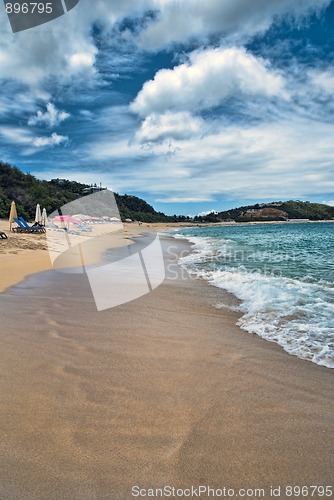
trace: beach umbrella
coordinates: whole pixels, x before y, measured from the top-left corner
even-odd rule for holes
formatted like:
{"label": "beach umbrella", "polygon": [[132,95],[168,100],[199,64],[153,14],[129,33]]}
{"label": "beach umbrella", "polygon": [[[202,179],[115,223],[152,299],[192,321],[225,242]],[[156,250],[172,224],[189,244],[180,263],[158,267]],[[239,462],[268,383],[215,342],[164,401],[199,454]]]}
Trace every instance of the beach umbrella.
{"label": "beach umbrella", "polygon": [[81,222],[81,220],[69,215],[62,215],[54,217],[53,222],[64,222],[69,223],[80,224]]}
{"label": "beach umbrella", "polygon": [[48,220],[47,213],[45,208],[43,208],[41,221],[43,226],[47,226],[48,224]]}
{"label": "beach umbrella", "polygon": [[42,217],[41,210],[39,202],[36,206],[35,218],[35,222],[39,224],[41,224],[42,220]]}
{"label": "beach umbrella", "polygon": [[53,218],[53,222],[56,223],[60,223],[65,224],[65,223],[69,226],[70,223],[77,224],[81,224],[81,220],[77,219],[72,216],[68,215],[61,215]]}
{"label": "beach umbrella", "polygon": [[12,223],[14,222],[14,218],[16,218],[18,217],[17,212],[15,201],[12,201],[11,204],[9,217],[10,231],[12,228]]}
{"label": "beach umbrella", "polygon": [[73,217],[77,219],[80,219],[81,221],[85,220],[89,220],[90,218],[90,216],[83,214],[74,214]]}

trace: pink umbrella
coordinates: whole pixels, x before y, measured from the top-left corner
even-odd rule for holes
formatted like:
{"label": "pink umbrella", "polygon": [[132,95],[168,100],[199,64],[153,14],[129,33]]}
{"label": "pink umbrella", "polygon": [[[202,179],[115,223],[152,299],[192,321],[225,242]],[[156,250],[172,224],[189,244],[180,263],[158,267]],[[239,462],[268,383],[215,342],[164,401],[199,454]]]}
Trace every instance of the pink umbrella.
{"label": "pink umbrella", "polygon": [[70,224],[70,223],[77,224],[81,224],[81,222],[80,220],[73,217],[74,216],[66,215],[60,215],[62,216],[57,216],[53,218],[52,222],[57,223],[61,223],[64,228],[66,223],[67,227],[68,229]]}
{"label": "pink umbrella", "polygon": [[81,220],[77,219],[72,216],[68,215],[60,215],[62,216],[57,216],[53,218],[53,222],[57,223],[59,222],[64,223],[68,223],[81,224]]}
{"label": "pink umbrella", "polygon": [[90,218],[90,216],[83,214],[74,214],[73,217],[77,219],[80,219],[81,221],[84,220],[89,220]]}

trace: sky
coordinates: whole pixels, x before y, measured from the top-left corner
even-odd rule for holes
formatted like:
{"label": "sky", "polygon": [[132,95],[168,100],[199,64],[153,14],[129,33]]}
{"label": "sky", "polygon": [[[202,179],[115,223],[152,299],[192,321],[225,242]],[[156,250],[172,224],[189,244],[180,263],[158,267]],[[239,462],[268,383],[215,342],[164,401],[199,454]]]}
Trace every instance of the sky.
{"label": "sky", "polygon": [[79,4],[65,15],[46,24],[13,34],[2,1],[0,8],[0,158],[41,179],[64,178],[89,184],[100,183],[116,192],[138,195],[165,213],[190,215],[261,202],[295,199],[334,204],[334,1],[326,0],[125,0],[80,0]]}

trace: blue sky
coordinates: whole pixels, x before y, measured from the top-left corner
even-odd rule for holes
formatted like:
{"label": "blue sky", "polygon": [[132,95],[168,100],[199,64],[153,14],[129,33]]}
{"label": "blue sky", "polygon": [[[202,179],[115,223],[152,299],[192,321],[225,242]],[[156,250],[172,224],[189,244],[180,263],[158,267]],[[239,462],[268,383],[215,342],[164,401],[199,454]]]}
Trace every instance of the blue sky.
{"label": "blue sky", "polygon": [[45,25],[12,35],[2,2],[0,6],[0,25],[2,36],[0,42],[0,159],[44,179],[66,178],[87,183],[102,183],[117,192],[142,196],[157,209],[169,214],[178,213],[191,214],[265,201],[295,199],[334,203],[334,33],[334,2],[328,0],[177,0],[97,0],[80,0],[78,6],[65,15]]}

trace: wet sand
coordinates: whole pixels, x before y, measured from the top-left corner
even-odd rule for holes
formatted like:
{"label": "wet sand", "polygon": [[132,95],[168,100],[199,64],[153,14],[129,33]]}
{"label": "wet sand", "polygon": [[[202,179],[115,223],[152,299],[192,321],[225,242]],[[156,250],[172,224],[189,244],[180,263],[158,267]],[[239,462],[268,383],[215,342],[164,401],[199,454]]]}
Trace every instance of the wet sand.
{"label": "wet sand", "polygon": [[271,485],[330,485],[333,481],[333,414],[333,371],[290,356],[276,345],[241,330],[235,325],[238,313],[214,308],[212,304],[225,300],[224,292],[190,277],[176,265],[175,254],[189,249],[185,243],[165,238],[164,242],[167,271],[165,283],[149,294],[130,303],[97,313],[85,276],[51,271],[31,277],[0,295],[1,320],[0,351],[1,402],[0,413],[2,436],[0,443],[0,499],[23,499],[53,500],[132,499],[131,487],[156,488],[169,485],[181,488],[203,484],[213,487],[246,488],[264,488],[268,499]]}

